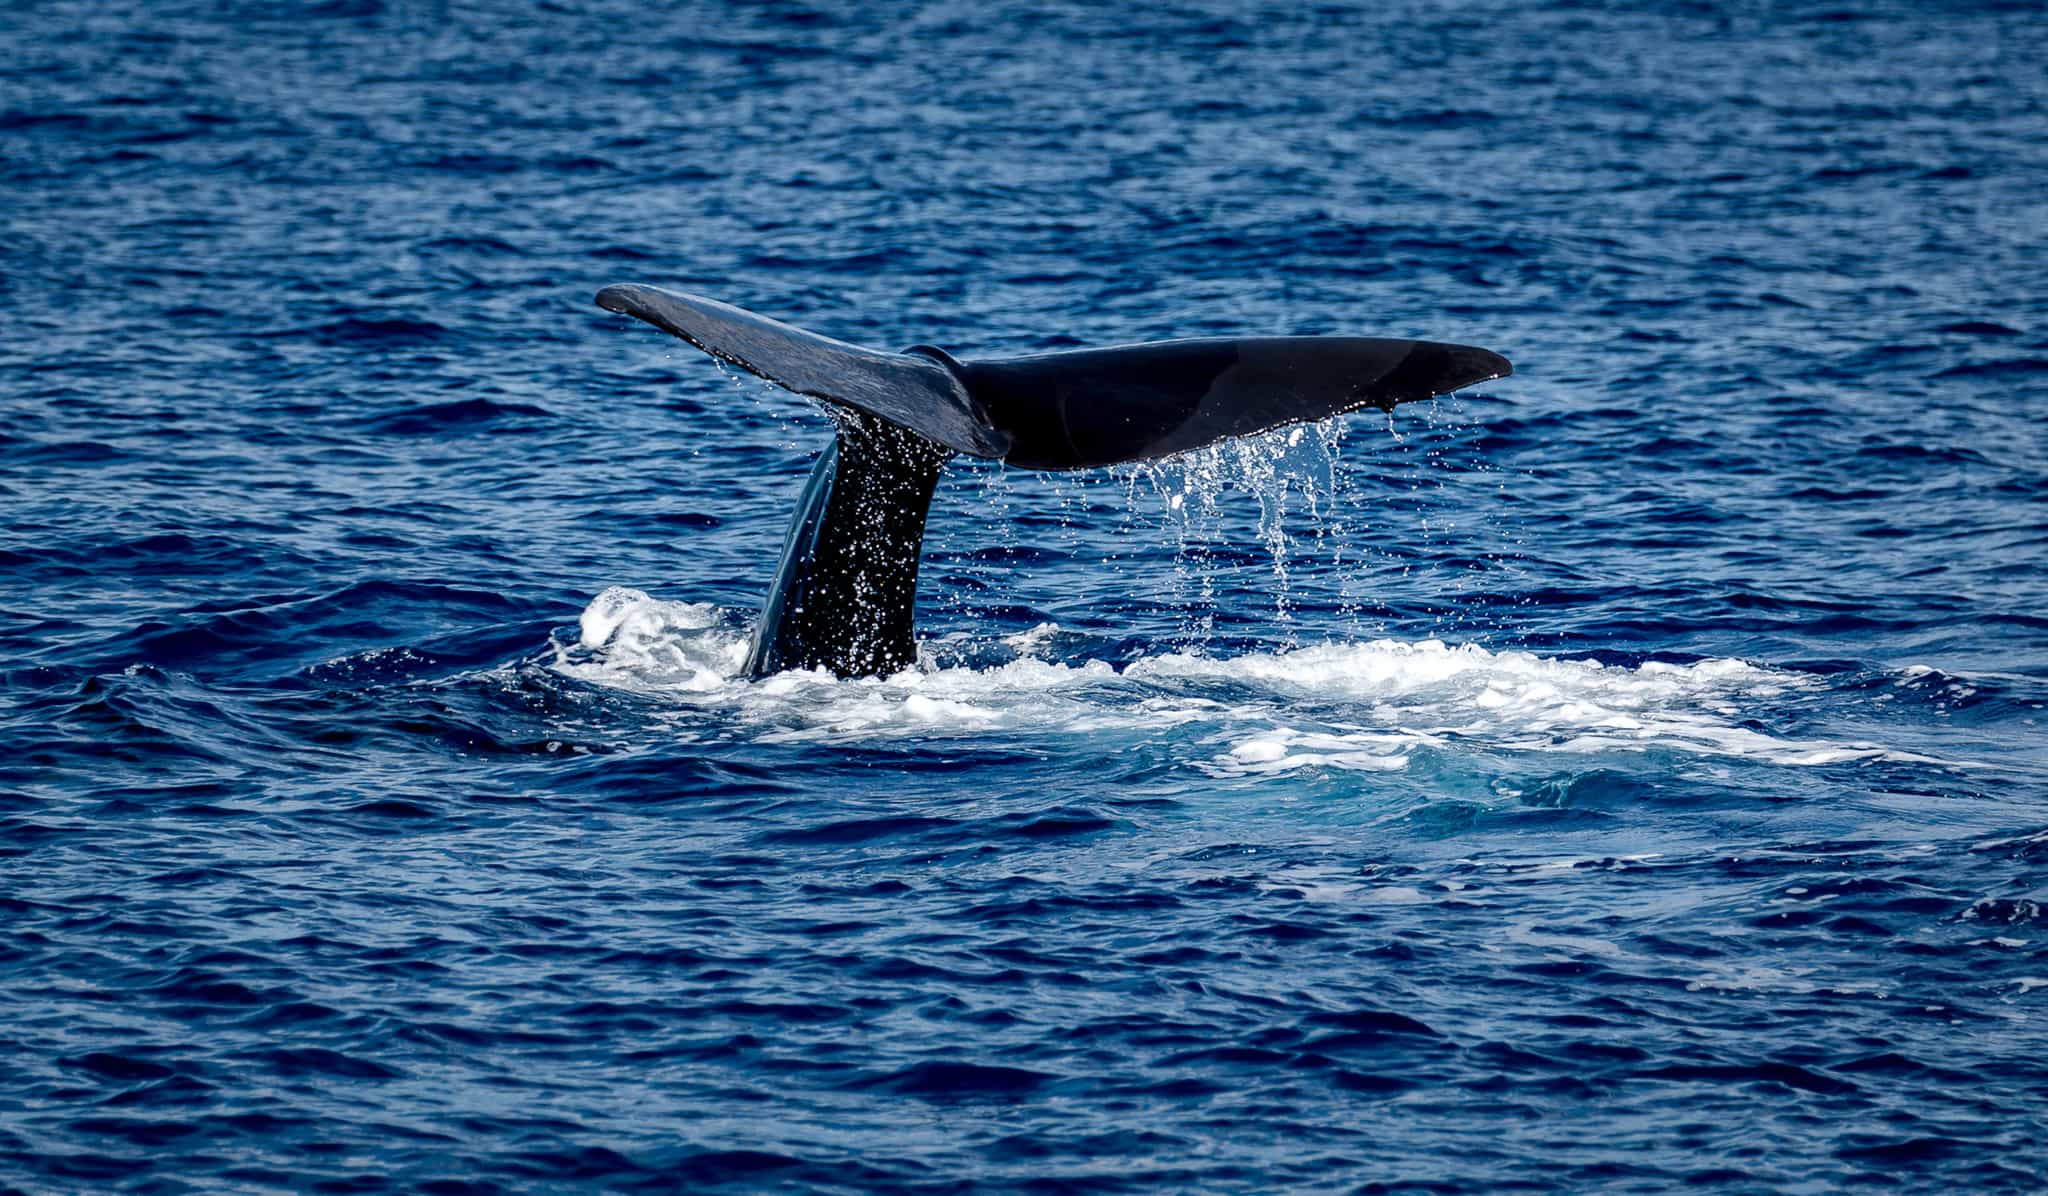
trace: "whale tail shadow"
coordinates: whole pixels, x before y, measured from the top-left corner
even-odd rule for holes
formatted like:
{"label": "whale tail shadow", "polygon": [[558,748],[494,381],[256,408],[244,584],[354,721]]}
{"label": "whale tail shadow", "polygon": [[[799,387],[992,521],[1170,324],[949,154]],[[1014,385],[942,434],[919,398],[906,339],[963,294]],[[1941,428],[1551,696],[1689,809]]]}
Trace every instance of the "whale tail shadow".
{"label": "whale tail shadow", "polygon": [[734,366],[829,405],[837,433],[811,474],[758,623],[746,670],[754,678],[789,669],[823,669],[841,677],[889,674],[915,663],[914,597],[926,512],[945,460],[957,452],[1040,470],[1077,469],[1165,457],[1227,439],[1370,407],[1386,410],[1510,374],[1510,362],[1485,348],[1422,341],[1355,337],[1270,337],[1191,339],[962,362],[929,345],[891,354],[841,342],[712,300],[642,285],[617,285],[598,292],[599,306],[639,318]]}

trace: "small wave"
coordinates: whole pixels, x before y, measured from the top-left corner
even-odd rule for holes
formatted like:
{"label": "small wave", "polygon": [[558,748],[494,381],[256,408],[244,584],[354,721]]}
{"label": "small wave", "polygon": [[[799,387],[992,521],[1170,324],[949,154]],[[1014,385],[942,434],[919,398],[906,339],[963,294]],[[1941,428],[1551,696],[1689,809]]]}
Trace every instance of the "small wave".
{"label": "small wave", "polygon": [[493,256],[522,256],[525,252],[517,246],[501,238],[489,236],[443,236],[426,241],[418,247],[423,250],[478,254]]}
{"label": "small wave", "polygon": [[979,1064],[960,1061],[929,1061],[916,1064],[896,1072],[856,1084],[857,1088],[877,1090],[934,1100],[985,1099],[1008,1099],[1022,1097],[1053,1081],[1055,1077],[1043,1072],[1007,1066]]}
{"label": "small wave", "polygon": [[546,409],[527,404],[493,401],[481,397],[414,406],[372,417],[362,424],[368,430],[399,436],[426,436],[444,434],[515,418],[545,418],[551,415]]}
{"label": "small wave", "polygon": [[63,112],[40,113],[11,110],[0,113],[0,131],[15,131],[42,128],[55,128],[63,130],[77,130],[89,127],[93,124],[92,118],[85,113]]}
{"label": "small wave", "polygon": [[32,443],[25,447],[10,451],[9,456],[16,465],[57,465],[74,466],[99,464],[130,459],[133,455],[129,451],[101,441],[89,440],[75,440],[49,443]]}
{"label": "small wave", "polygon": [[458,174],[503,174],[516,173],[526,165],[519,159],[505,155],[473,152],[438,155],[415,164],[425,169]]}
{"label": "small wave", "polygon": [[349,316],[342,319],[312,326],[291,328],[256,334],[267,339],[309,339],[324,345],[345,345],[371,343],[419,344],[436,341],[448,334],[448,328],[435,322],[400,318],[370,319]]}
{"label": "small wave", "polygon": [[2019,378],[2048,372],[2048,358],[2015,358],[1954,366],[1942,370],[1935,374],[1935,378]]}

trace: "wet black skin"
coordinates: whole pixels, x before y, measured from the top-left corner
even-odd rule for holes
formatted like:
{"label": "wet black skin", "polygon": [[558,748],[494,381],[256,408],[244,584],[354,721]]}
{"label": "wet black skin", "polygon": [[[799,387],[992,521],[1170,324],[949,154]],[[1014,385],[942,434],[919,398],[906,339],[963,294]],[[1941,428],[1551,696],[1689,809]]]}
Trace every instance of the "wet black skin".
{"label": "wet black skin", "polygon": [[889,675],[915,664],[914,605],[927,508],[949,451],[895,424],[847,409],[834,409],[835,437],[814,466],[786,539],[781,562],[762,608],[745,671],[753,679],[792,669],[822,669],[840,676]]}
{"label": "wet black skin", "polygon": [[637,284],[601,290],[598,305],[640,318],[731,364],[826,404],[836,423],[836,437],[813,469],[764,604],[745,672],[756,678],[791,669],[820,669],[841,677],[888,675],[915,664],[915,588],[927,510],[945,460],[958,451],[1032,469],[1076,469],[1163,457],[1227,439],[1367,407],[1387,410],[1511,373],[1508,360],[1485,349],[1433,342],[1361,337],[1263,337],[1172,341],[965,362],[926,345],[893,355],[833,340],[715,301]]}

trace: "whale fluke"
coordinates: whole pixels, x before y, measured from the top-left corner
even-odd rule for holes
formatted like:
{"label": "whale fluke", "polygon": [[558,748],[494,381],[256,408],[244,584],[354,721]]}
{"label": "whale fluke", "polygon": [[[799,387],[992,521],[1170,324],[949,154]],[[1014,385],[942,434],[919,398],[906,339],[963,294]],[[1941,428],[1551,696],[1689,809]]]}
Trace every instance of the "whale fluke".
{"label": "whale fluke", "polygon": [[1010,442],[1001,459],[1024,468],[1061,470],[1159,458],[1285,425],[1315,421],[1368,406],[1388,410],[1401,403],[1423,400],[1511,373],[1507,359],[1481,348],[1419,341],[1347,337],[1272,337],[1181,340],[961,363],[956,367],[968,393]]}
{"label": "whale fluke", "polygon": [[927,345],[892,354],[837,341],[713,300],[640,285],[615,285],[597,293],[599,306],[645,320],[718,358],[794,392],[819,399],[833,411],[837,435],[812,472],[759,621],[746,671],[754,677],[793,668],[821,668],[840,676],[887,674],[915,663],[914,592],[926,512],[945,459],[956,451],[1034,469],[1077,469],[1164,457],[1270,428],[1425,399],[1512,373],[1508,360],[1483,348],[1423,341],[1354,337],[1270,337],[1191,339],[980,360],[960,360]]}
{"label": "whale fluke", "polygon": [[828,338],[713,300],[640,285],[614,285],[597,292],[596,301],[604,309],[638,317],[714,356],[793,392],[888,419],[952,450],[982,457],[1000,457],[1009,445],[986,420],[957,377],[942,362],[927,356],[880,352]]}

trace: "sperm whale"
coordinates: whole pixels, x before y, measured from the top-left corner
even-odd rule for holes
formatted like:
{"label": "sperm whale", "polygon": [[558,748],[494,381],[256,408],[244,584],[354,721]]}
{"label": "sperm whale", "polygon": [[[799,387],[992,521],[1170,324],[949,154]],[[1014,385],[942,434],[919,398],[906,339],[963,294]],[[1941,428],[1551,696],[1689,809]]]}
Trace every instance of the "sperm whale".
{"label": "sperm whale", "polygon": [[629,283],[598,291],[598,306],[643,320],[727,363],[824,404],[836,427],[802,494],[744,666],[752,678],[792,669],[822,669],[841,677],[888,675],[915,662],[914,595],[928,508],[944,465],[956,452],[1036,470],[1074,470],[1164,457],[1232,438],[1369,407],[1386,410],[1508,375],[1513,368],[1502,355],[1468,345],[1340,335],[1186,339],[965,361],[926,344],[891,354],[835,340],[708,298]]}

